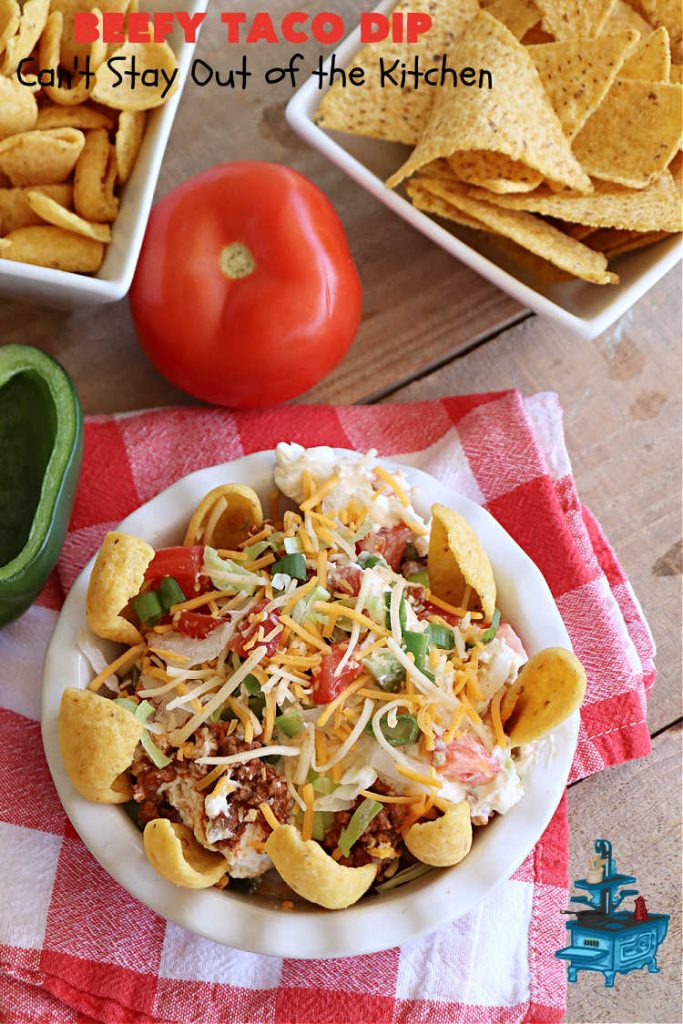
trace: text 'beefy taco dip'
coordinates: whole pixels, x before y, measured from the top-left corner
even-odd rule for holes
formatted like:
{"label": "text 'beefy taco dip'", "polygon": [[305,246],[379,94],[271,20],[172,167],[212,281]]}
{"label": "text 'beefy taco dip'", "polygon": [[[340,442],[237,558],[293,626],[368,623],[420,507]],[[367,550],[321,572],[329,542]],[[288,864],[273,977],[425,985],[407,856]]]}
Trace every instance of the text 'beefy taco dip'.
{"label": "text 'beefy taco dip'", "polygon": [[[72,782],[84,798],[127,805],[144,831],[144,850],[159,874],[179,885],[197,889],[247,879],[253,887],[272,867],[297,895],[328,908],[346,908],[371,888],[383,892],[467,856],[473,829],[508,811],[523,795],[519,755],[578,708],[586,681],[579,661],[565,649],[546,649],[528,659],[522,643],[496,606],[496,585],[488,558],[466,519],[442,505],[433,505],[429,524],[413,509],[410,487],[402,472],[389,472],[369,453],[363,457],[282,443],[276,451],[272,508],[265,518],[258,495],[243,485],[220,485],[205,497],[190,520],[183,545],[157,550],[136,537],[116,532],[106,535],[91,574],[87,598],[88,625],[99,636],[126,646],[110,665],[85,637],[82,647],[100,669],[87,690],[66,689],[60,711],[62,755]],[[281,514],[282,495],[291,507]]]}

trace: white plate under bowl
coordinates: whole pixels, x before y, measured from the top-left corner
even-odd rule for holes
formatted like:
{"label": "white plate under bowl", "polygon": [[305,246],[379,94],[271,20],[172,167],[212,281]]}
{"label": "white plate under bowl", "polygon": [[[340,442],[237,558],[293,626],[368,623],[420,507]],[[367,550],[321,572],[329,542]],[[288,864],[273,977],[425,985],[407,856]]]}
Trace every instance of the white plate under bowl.
{"label": "white plate under bowl", "polygon": [[[507,254],[485,235],[430,216],[419,210],[399,191],[388,189],[383,183],[407,158],[411,148],[400,144],[324,130],[315,124],[314,117],[326,89],[320,90],[318,75],[309,78],[291,99],[286,109],[286,117],[293,130],[390,209],[445,250],[521,303],[588,340],[598,336],[629,309],[681,259],[683,246],[679,236],[667,239],[640,251],[624,255],[609,265],[621,276],[620,285],[600,286],[577,280],[551,284],[543,281],[532,271]],[[360,48],[360,27],[343,41],[334,54],[337,67],[347,67]],[[375,10],[386,11],[395,6],[395,0],[384,0]],[[324,66],[330,67],[331,56]]]}
{"label": "white plate under bowl", "polygon": [[[336,957],[366,953],[395,946],[460,917],[514,872],[544,831],[563,794],[577,740],[578,713],[554,732],[547,756],[530,765],[524,798],[509,812],[477,831],[471,853],[455,868],[437,871],[413,883],[380,896],[371,896],[345,911],[328,911],[303,905],[284,912],[257,894],[250,897],[216,889],[193,891],[176,887],[157,874],[145,857],[140,833],[120,807],[90,803],[76,792],[67,777],[59,751],[58,716],[62,692],[69,686],[86,687],[93,673],[77,646],[77,634],[86,625],[85,597],[93,559],[74,584],[66,600],[45,658],[42,700],[42,734],[48,762],[62,804],[83,841],[105,870],[135,897],[166,918],[214,941],[256,953],[304,958]],[[494,568],[501,613],[516,629],[530,654],[550,645],[570,648],[569,638],[548,587],[538,568],[487,512],[419,470],[404,465],[405,476],[416,487],[415,506],[427,516],[432,502],[442,502],[463,514],[477,532]],[[120,527],[158,547],[180,543],[192,511],[210,489],[228,481],[251,485],[266,501],[272,488],[274,455],[270,450],[192,473],[158,495],[124,520]],[[396,465],[380,459],[390,471]]]}
{"label": "white plate under bowl", "polygon": [[[112,227],[112,242],[108,245],[102,267],[95,275],[77,274],[8,260],[0,258],[0,295],[51,307],[70,308],[111,303],[124,298],[130,288],[142,244],[162,162],[196,44],[186,42],[177,24],[168,40],[178,57],[180,87],[166,104],[149,112],[145,134],[133,171],[122,192],[119,213]],[[206,11],[209,0],[181,0],[173,9],[193,14]],[[151,0],[141,0],[139,10],[153,12],[159,6]]]}

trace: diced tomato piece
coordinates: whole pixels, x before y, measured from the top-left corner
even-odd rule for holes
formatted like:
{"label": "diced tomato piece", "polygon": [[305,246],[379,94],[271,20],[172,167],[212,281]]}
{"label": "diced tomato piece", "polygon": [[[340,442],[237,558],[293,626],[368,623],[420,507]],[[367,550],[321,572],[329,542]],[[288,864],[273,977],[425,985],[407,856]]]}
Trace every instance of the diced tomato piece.
{"label": "diced tomato piece", "polygon": [[200,575],[204,561],[204,545],[196,545],[187,547],[183,546],[164,548],[156,552],[145,573],[145,579],[149,581],[155,581],[169,576],[175,578],[184,593],[189,597],[197,594],[210,587],[210,581]]}
{"label": "diced tomato piece", "polygon": [[199,613],[183,611],[180,615],[177,625],[178,631],[194,639],[203,639],[216,629],[220,625],[225,621],[210,615]]}
{"label": "diced tomato piece", "polygon": [[460,621],[459,617],[439,607],[427,600],[418,599],[419,606],[416,609],[416,613],[419,619],[423,620],[428,619],[432,616],[439,616],[451,626],[457,625]]}
{"label": "diced tomato piece", "polygon": [[529,658],[527,654],[521,640],[508,622],[500,622],[497,630],[496,637],[502,640],[516,653],[525,659]]}
{"label": "diced tomato piece", "polygon": [[346,646],[341,644],[333,647],[330,653],[323,658],[313,685],[313,694],[316,704],[327,704],[333,700],[355,679],[363,672],[361,664],[350,657],[339,676],[334,675],[336,670],[346,651]]}
{"label": "diced tomato piece", "polygon": [[445,749],[446,762],[438,768],[439,772],[447,778],[468,785],[477,786],[491,781],[501,769],[501,765],[493,756],[489,755],[482,743],[473,733],[466,732],[451,742]]}
{"label": "diced tomato piece", "polygon": [[352,564],[337,566],[330,570],[329,582],[334,590],[339,590],[350,596],[357,596],[360,590],[361,576],[361,570],[359,566]]}
{"label": "diced tomato piece", "polygon": [[388,528],[382,528],[369,534],[355,545],[358,551],[364,550],[381,555],[394,571],[399,571],[407,543],[411,535],[410,529],[402,524]]}
{"label": "diced tomato piece", "polygon": [[279,623],[279,615],[276,608],[263,618],[257,621],[249,621],[252,615],[256,615],[266,606],[267,602],[263,601],[254,608],[250,616],[245,616],[238,624],[235,632],[229,643],[229,649],[235,652],[242,657],[247,657],[258,647],[266,646],[266,656],[270,657],[276,650],[280,641],[281,631],[265,643],[249,643],[262,627],[264,637],[268,636]]}

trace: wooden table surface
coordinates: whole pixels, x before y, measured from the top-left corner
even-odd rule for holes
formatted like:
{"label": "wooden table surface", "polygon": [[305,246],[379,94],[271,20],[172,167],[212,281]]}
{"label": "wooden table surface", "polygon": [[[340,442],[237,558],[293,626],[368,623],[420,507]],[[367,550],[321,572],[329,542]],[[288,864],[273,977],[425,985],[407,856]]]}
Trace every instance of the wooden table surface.
{"label": "wooden table surface", "polygon": [[[159,195],[190,175],[224,160],[251,158],[285,162],[313,178],[332,199],[345,225],[364,286],[364,318],[358,337],[341,366],[300,400],[338,403],[418,400],[444,395],[518,387],[524,392],[558,391],[564,410],[567,441],[580,494],[600,520],[632,582],[652,626],[658,646],[658,679],[647,710],[654,750],[648,759],[611,769],[570,787],[570,879],[581,877],[595,837],[610,837],[621,867],[634,875],[652,910],[672,913],[670,933],[660,952],[661,974],[635,973],[617,978],[614,990],[605,989],[599,975],[583,974],[569,988],[567,1022],[681,1022],[680,944],[681,560],[681,316],[679,271],[672,271],[624,318],[595,342],[585,342],[537,317],[413,231],[293,135],[282,115],[289,92],[273,86],[237,94],[224,89],[187,87],[160,177]],[[0,343],[34,343],[58,357],[74,378],[87,413],[101,413],[190,401],[154,372],[136,344],[126,302],[103,308],[61,312],[5,301],[0,307]],[[215,5],[197,54],[218,67],[235,60],[223,43],[217,20],[225,0]],[[249,55],[255,69],[276,63],[282,48],[262,46]],[[292,6],[279,0],[268,7],[275,17]],[[297,8],[313,10],[319,5],[304,1]]]}

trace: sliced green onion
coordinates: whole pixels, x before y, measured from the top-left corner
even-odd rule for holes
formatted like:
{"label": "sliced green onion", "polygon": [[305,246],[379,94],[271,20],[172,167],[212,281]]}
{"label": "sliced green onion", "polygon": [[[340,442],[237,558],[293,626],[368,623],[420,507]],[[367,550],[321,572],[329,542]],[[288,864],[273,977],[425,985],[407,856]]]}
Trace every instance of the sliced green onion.
{"label": "sliced green onion", "polygon": [[[388,743],[393,746],[400,746],[410,744],[416,742],[420,730],[416,719],[414,716],[406,714],[398,714],[396,726],[389,726],[386,716],[380,720],[381,730]],[[374,735],[374,731],[372,725],[372,719],[366,725],[364,731],[370,735]]]}
{"label": "sliced green onion", "polygon": [[295,537],[284,537],[283,543],[286,554],[301,553],[303,549],[301,539],[297,536]]}
{"label": "sliced green onion", "polygon": [[430,622],[428,628],[429,641],[431,645],[444,650],[450,650],[454,648],[455,642],[452,628],[435,623]]}
{"label": "sliced green onion", "polygon": [[405,677],[405,669],[397,658],[390,652],[381,651],[371,655],[363,660],[363,665],[373,677],[380,688],[388,692],[396,692]]}
{"label": "sliced green onion", "polygon": [[378,565],[387,565],[386,561],[379,555],[371,553],[367,551],[362,551],[359,555],[357,561],[360,566],[364,569],[369,568],[373,568]]}
{"label": "sliced green onion", "polygon": [[407,577],[408,583],[418,584],[426,588],[429,588],[430,582],[427,570],[421,570],[421,571],[414,573]]}
{"label": "sliced green onion", "polygon": [[415,666],[423,673],[426,667],[429,642],[429,635],[427,631],[423,632],[406,631],[403,632],[403,641],[407,652],[413,655]]}
{"label": "sliced green onion", "polygon": [[366,797],[354,812],[346,828],[341,832],[338,842],[338,846],[344,856],[349,856],[351,848],[366,830],[372,820],[382,809],[382,803]]}
{"label": "sliced green onion", "polygon": [[334,812],[322,811],[324,812],[314,812],[313,819],[312,839],[322,841],[325,837],[328,831],[333,827],[335,820],[335,816]]}
{"label": "sliced green onion", "polygon": [[259,680],[252,674],[247,675],[242,684],[249,695],[259,695],[263,692]]}
{"label": "sliced green onion", "polygon": [[173,605],[186,601],[186,596],[175,578],[169,576],[162,579],[157,590],[160,602],[167,613]]}
{"label": "sliced green onion", "polygon": [[[399,621],[401,632],[404,632],[407,622],[407,611],[405,599],[405,595],[401,593],[399,608]],[[391,629],[391,618],[390,614],[391,596],[391,591],[385,593],[384,600],[386,610],[385,625],[387,629]]]}
{"label": "sliced green onion", "polygon": [[153,741],[149,732],[145,729],[142,734],[141,741],[143,747],[157,768],[163,768],[170,764],[172,759],[163,753],[157,745]]}
{"label": "sliced green onion", "polygon": [[273,576],[279,573],[288,575],[292,578],[304,581],[307,579],[306,562],[305,556],[301,553],[287,554],[269,568]]}
{"label": "sliced green onion", "polygon": [[140,594],[132,600],[132,606],[139,620],[143,625],[152,626],[156,624],[162,617],[166,613],[157,592],[153,590]]}
{"label": "sliced green onion", "polygon": [[[140,741],[144,749],[156,767],[161,768],[165,767],[170,764],[172,759],[164,754],[153,741],[148,730],[143,729],[142,735]],[[154,709],[153,705],[145,699],[138,704],[127,698],[117,698],[115,702],[125,707],[135,715],[140,721],[145,722]]]}
{"label": "sliced green onion", "polygon": [[136,702],[129,698],[120,698],[115,698],[115,702],[125,708],[130,712],[135,715],[137,710],[138,706]]}
{"label": "sliced green onion", "polygon": [[303,726],[303,720],[301,715],[297,712],[290,712],[276,716],[275,725],[282,733],[291,738],[297,735],[301,730]]}
{"label": "sliced green onion", "polygon": [[313,782],[313,789],[315,794],[323,796],[332,793],[337,788],[337,784],[333,782],[330,778],[318,776]]}
{"label": "sliced green onion", "polygon": [[431,872],[434,869],[428,865],[421,863],[417,863],[397,873],[389,879],[375,887],[376,893],[382,893],[417,879]]}
{"label": "sliced green onion", "polygon": [[307,775],[306,782],[313,782],[320,778],[319,774],[314,768],[310,768]]}
{"label": "sliced green onion", "polygon": [[491,642],[495,638],[501,618],[501,614],[500,609],[496,608],[493,615],[491,625],[482,633],[480,638],[482,642],[487,643]]}

